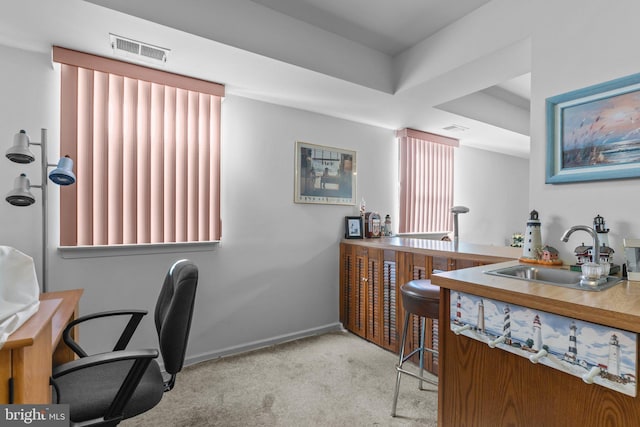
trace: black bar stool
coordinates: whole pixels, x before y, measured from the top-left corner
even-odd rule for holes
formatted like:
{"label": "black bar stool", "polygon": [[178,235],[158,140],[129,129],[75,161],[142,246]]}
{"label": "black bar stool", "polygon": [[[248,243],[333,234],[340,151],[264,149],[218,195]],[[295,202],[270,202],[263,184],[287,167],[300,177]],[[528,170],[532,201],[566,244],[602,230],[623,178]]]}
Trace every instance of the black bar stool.
{"label": "black bar stool", "polygon": [[[440,290],[439,286],[433,285],[430,280],[421,279],[423,280],[413,280],[406,283],[400,287],[403,306],[405,311],[404,325],[400,347],[400,353],[398,365],[396,366],[397,376],[392,411],[391,415],[395,417],[401,377],[402,373],[408,375],[420,380],[419,387],[422,391],[422,385],[423,381],[430,383],[437,386],[439,382],[423,376],[424,364],[424,351],[437,355],[438,351],[430,348],[425,348],[425,334],[426,318],[439,319],[439,312]],[[420,346],[412,351],[405,357],[404,352],[409,326],[410,317],[411,313],[421,317],[421,331]],[[416,353],[419,353],[419,374],[403,369],[403,364]]]}

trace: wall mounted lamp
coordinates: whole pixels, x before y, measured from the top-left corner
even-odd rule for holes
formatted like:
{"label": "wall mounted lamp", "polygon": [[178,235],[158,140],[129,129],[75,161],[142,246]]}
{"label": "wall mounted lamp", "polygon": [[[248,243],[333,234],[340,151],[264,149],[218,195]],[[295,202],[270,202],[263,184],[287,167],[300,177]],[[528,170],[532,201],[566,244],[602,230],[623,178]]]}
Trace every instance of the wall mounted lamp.
{"label": "wall mounted lamp", "polygon": [[72,185],[76,180],[73,170],[73,160],[67,156],[60,159],[57,165],[47,163],[47,129],[41,129],[41,142],[32,142],[24,130],[14,135],[13,144],[6,152],[6,157],[15,163],[26,164],[35,162],[35,155],[30,151],[29,145],[37,145],[41,147],[41,173],[42,181],[41,185],[32,185],[26,175],[22,173],[14,180],[14,187],[5,197],[6,201],[15,206],[29,206],[37,201],[29,189],[33,188],[41,188],[42,194],[42,292],[47,292],[46,280],[47,272],[47,257],[48,237],[47,220],[48,214],[47,207],[47,167],[56,167],[48,175],[49,179],[54,183],[60,185]]}

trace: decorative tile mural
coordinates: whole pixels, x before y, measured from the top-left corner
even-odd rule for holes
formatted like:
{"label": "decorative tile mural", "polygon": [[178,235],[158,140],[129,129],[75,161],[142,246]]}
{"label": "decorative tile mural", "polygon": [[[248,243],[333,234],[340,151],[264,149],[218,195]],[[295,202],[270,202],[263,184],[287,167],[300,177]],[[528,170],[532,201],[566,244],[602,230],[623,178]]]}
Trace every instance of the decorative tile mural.
{"label": "decorative tile mural", "polygon": [[636,365],[637,359],[636,348],[637,334],[610,327],[600,325],[473,295],[450,290],[451,303],[450,312],[450,328],[454,333],[467,336],[495,347],[529,359],[534,363],[539,363],[581,378],[587,383],[595,383],[613,390],[635,397],[637,390]]}

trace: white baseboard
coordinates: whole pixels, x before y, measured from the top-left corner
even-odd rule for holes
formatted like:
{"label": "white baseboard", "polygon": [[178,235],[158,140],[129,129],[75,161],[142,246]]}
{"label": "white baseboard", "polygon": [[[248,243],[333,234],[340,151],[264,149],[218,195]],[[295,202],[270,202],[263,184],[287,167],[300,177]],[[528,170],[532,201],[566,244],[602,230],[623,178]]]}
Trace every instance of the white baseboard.
{"label": "white baseboard", "polygon": [[342,323],[338,322],[315,328],[299,331],[289,334],[282,335],[258,341],[248,343],[237,346],[234,346],[208,353],[204,353],[187,357],[183,366],[193,365],[205,361],[239,354],[295,340],[325,333],[339,331],[344,331]]}

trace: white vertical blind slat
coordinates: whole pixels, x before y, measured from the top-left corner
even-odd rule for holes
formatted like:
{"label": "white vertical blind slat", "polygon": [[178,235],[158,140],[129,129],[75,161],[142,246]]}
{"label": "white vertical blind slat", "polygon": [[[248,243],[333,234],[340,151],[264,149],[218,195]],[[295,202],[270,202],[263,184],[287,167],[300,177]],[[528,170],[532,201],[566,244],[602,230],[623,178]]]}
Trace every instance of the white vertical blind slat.
{"label": "white vertical blind slat", "polygon": [[176,89],[167,87],[165,93],[164,116],[164,149],[163,176],[164,192],[163,213],[164,219],[163,226],[164,242],[176,242],[176,236],[176,137],[177,133],[176,126],[177,106]]}
{"label": "white vertical blind slat", "polygon": [[93,207],[93,234],[92,245],[104,245],[108,244],[108,232],[109,228],[108,213],[108,198],[106,197],[108,189],[108,124],[107,120],[108,114],[108,108],[109,76],[104,73],[96,72],[94,76],[93,117],[93,138],[86,143],[93,143],[93,190],[92,195]]}
{"label": "white vertical blind slat", "polygon": [[197,92],[188,91],[188,98],[187,133],[186,171],[187,181],[187,218],[186,222],[187,230],[187,241],[197,241],[198,237],[198,223],[197,219],[198,211],[198,135],[199,128],[198,125],[200,112],[199,107],[199,97]]}
{"label": "white vertical blind slat", "polygon": [[165,122],[164,118],[165,110],[165,92],[164,85],[152,84],[151,99],[151,113],[150,142],[152,146],[150,152],[150,221],[151,243],[160,243],[164,241],[164,168],[164,130]]}
{"label": "white vertical blind slat", "polygon": [[152,119],[151,114],[151,85],[147,82],[139,82],[138,87],[136,151],[137,161],[137,167],[136,182],[137,186],[136,213],[137,232],[136,243],[150,243],[151,225],[150,205],[151,197],[150,166],[150,131]]}
{"label": "white vertical blind slat", "polygon": [[[91,245],[93,241],[93,211],[93,185],[94,181],[93,176],[94,172],[93,157],[94,149],[92,144],[82,144],[77,146],[76,176],[77,198],[77,240],[79,245]],[[93,99],[94,87],[94,77],[93,72],[83,69],[77,69],[77,103],[90,106],[94,105]],[[92,141],[93,125],[93,108],[77,109],[77,141]]]}
{"label": "white vertical blind slat", "polygon": [[122,166],[123,151],[122,140],[124,136],[123,104],[124,90],[123,78],[119,76],[109,75],[108,112],[107,158],[108,160],[107,175],[108,185],[107,194],[108,228],[107,232],[109,245],[119,244],[123,244],[123,164]]}
{"label": "white vertical blind slat", "polygon": [[177,97],[176,104],[176,133],[175,190],[175,242],[183,242],[187,241],[187,222],[188,218],[187,213],[188,202],[187,167],[188,120],[188,92],[184,90],[179,89],[175,92]]}
{"label": "white vertical blind slat", "polygon": [[219,238],[221,232],[220,227],[220,218],[216,213],[220,212],[220,174],[215,172],[220,170],[220,126],[221,98],[216,96],[210,96],[211,107],[209,117],[210,127],[210,138],[209,143],[210,152],[209,165],[211,169],[209,172],[209,189],[210,195],[209,218],[209,233],[208,240],[214,240]]}
{"label": "white vertical blind slat", "polygon": [[[76,168],[78,176],[77,224],[65,239],[75,245],[106,245],[198,241],[219,239],[219,128],[220,101],[219,97],[79,68],[75,80],[66,72],[63,82],[74,85],[74,100],[77,104],[77,118],[61,126],[75,126],[78,144],[72,146],[77,153]],[[65,209],[61,205],[61,217]]]}
{"label": "white vertical blind slat", "polygon": [[400,150],[400,217],[399,232],[419,232],[450,231],[452,222],[449,210],[453,202],[453,146],[423,140],[402,135],[399,142]]}
{"label": "white vertical blind slat", "polygon": [[210,166],[210,154],[209,150],[210,144],[210,122],[208,118],[210,115],[210,96],[201,93],[199,97],[198,144],[197,148],[198,152],[197,160],[198,164],[198,211],[197,215],[198,223],[198,227],[197,240],[208,240],[209,232],[209,208],[210,188],[209,184]]}
{"label": "white vertical blind slat", "polygon": [[[127,244],[132,244],[136,242],[138,230],[138,224],[136,220],[137,212],[137,198],[138,194],[137,181],[138,177],[137,174],[138,168],[137,161],[138,157],[137,148],[137,140],[138,136],[136,132],[138,125],[137,109],[138,101],[138,80],[130,79],[125,78],[123,81],[122,126],[122,196],[122,215],[123,219],[122,224],[122,243]],[[117,178],[110,174],[109,180]],[[113,120],[119,120],[119,117],[114,116]],[[117,186],[117,181],[112,184]]]}

